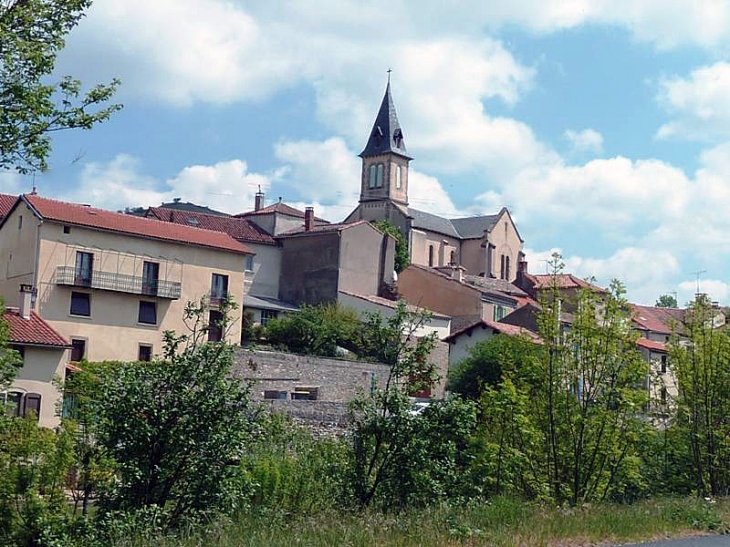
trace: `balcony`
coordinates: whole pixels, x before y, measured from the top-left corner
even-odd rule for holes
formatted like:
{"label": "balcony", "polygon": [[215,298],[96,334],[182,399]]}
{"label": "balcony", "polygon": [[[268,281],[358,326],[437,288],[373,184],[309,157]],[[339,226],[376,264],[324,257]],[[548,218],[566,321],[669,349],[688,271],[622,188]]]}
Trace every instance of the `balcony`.
{"label": "balcony", "polygon": [[210,307],[215,308],[219,308],[221,305],[229,296],[227,292],[223,293],[215,294],[210,294],[208,297],[208,302]]}
{"label": "balcony", "polygon": [[90,288],[169,299],[179,299],[181,294],[181,283],[160,280],[152,281],[143,277],[111,272],[95,271],[90,273],[82,271],[79,276],[74,266],[59,266],[56,271],[56,284],[69,286]]}

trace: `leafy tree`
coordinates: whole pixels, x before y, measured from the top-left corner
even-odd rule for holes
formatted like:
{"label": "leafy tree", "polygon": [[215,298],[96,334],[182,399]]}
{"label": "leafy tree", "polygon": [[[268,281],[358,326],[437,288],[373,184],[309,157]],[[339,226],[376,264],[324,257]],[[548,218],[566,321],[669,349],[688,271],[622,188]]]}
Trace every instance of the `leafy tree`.
{"label": "leafy tree", "polygon": [[407,240],[400,230],[388,220],[380,220],[382,221],[373,222],[373,226],[382,232],[390,235],[396,238],[395,257],[395,271],[399,273],[405,269],[410,264],[410,258]]}
{"label": "leafy tree", "polygon": [[267,337],[272,344],[282,346],[295,353],[318,355],[332,357],[336,356],[338,346],[353,350],[357,349],[359,333],[361,326],[359,316],[354,309],[342,306],[338,303],[313,306],[305,305],[298,311],[277,319],[269,321],[266,327]]}
{"label": "leafy tree", "polygon": [[117,79],[106,85],[97,85],[82,96],[81,82],[66,76],[57,83],[49,83],[57,55],[64,46],[66,36],[80,21],[92,0],[1,0],[0,5],[0,169],[14,169],[22,173],[47,169],[47,158],[51,149],[49,134],[58,130],[78,128],[88,129],[97,123],[104,121],[122,107],[118,104],[103,106],[111,98],[119,84]]}
{"label": "leafy tree", "polygon": [[727,327],[715,328],[715,311],[707,298],[703,297],[696,300],[688,311],[685,320],[685,341],[673,340],[670,349],[670,362],[676,377],[679,394],[677,401],[677,425],[684,436],[690,456],[695,489],[702,495],[727,495],[730,491],[730,386],[730,339]]}
{"label": "leafy tree", "polygon": [[538,350],[534,342],[522,337],[509,336],[499,334],[487,340],[478,342],[469,352],[469,356],[460,362],[449,374],[449,390],[472,400],[478,400],[483,390],[487,386],[495,387],[502,381],[502,370],[519,368],[538,357]]}
{"label": "leafy tree", "polygon": [[659,297],[655,304],[656,307],[671,308],[677,308],[678,306],[677,300],[675,296],[670,294],[664,294]]}
{"label": "leafy tree", "polygon": [[205,310],[203,306],[188,305],[185,318],[192,328],[189,337],[166,333],[165,360],[156,362],[127,363],[121,366],[93,371],[98,377],[98,387],[93,396],[93,407],[96,413],[95,435],[105,455],[114,462],[116,479],[104,494],[100,506],[102,514],[117,511],[128,512],[158,508],[164,512],[159,521],[164,527],[175,527],[194,518],[218,511],[231,512],[241,500],[245,483],[240,480],[239,464],[251,435],[255,413],[250,400],[250,387],[239,379],[229,376],[235,349],[225,342],[207,343],[202,342],[207,327],[202,321]]}

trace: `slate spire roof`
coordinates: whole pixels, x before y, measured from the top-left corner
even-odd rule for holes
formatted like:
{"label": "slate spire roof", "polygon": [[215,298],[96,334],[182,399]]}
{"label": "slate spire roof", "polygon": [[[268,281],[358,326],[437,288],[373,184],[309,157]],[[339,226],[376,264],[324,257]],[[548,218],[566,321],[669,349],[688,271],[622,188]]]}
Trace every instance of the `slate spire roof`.
{"label": "slate spire roof", "polygon": [[381,105],[367,143],[364,149],[359,155],[362,158],[374,156],[386,153],[394,153],[409,159],[413,159],[408,154],[404,142],[402,129],[399,124],[390,89],[390,82],[388,82]]}

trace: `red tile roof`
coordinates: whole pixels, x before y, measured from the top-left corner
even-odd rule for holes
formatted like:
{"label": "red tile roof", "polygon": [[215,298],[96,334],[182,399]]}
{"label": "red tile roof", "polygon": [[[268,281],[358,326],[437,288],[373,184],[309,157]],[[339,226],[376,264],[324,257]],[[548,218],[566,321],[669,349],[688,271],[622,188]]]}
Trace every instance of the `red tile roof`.
{"label": "red tile roof", "polygon": [[53,221],[122,233],[140,237],[169,241],[177,243],[213,248],[243,254],[252,252],[249,248],[224,233],[187,226],[119,213],[91,207],[59,201],[30,194],[25,194],[24,198],[37,212],[43,219]]}
{"label": "red tile roof", "polygon": [[43,319],[33,311],[30,312],[30,316],[27,320],[20,316],[18,308],[7,307],[5,311],[4,318],[9,324],[9,339],[12,344],[25,345],[35,345],[53,347],[70,347],[69,342],[54,329]]}
{"label": "red tile roof", "polygon": [[[259,210],[250,211],[233,215],[240,218],[248,216],[270,214],[277,213],[304,219],[305,217],[305,212],[297,209],[281,202],[277,202],[277,203],[270,205]],[[318,217],[313,217],[316,221],[329,223],[329,221]]]}
{"label": "red tile roof", "polygon": [[539,335],[525,328],[514,325],[482,319],[460,329],[443,340],[449,342],[454,340],[459,336],[468,332],[476,328],[490,328],[497,333],[512,336],[524,336],[536,342],[540,341]]}
{"label": "red tile roof", "polygon": [[631,304],[632,310],[632,320],[639,329],[651,331],[662,334],[671,334],[674,332],[682,332],[682,324],[684,320],[684,310],[673,308],[666,308],[646,306]]}
{"label": "red tile roof", "polygon": [[0,220],[9,213],[15,203],[18,200],[18,196],[14,195],[4,194],[0,194]]}
{"label": "red tile roof", "polygon": [[560,274],[556,275],[546,274],[526,274],[526,277],[531,278],[534,282],[534,288],[539,290],[552,288],[554,282],[559,289],[576,289],[583,288],[598,292],[605,293],[605,289],[597,286],[577,277],[572,274]]}
{"label": "red tile roof", "polygon": [[240,218],[195,212],[164,207],[150,207],[147,212],[146,217],[182,225],[191,226],[226,233],[235,239],[242,242],[257,243],[275,245],[276,241],[272,236],[253,222],[244,218]]}
{"label": "red tile roof", "polygon": [[642,337],[637,340],[636,344],[641,347],[652,351],[663,352],[667,352],[666,344],[662,342],[652,340]]}

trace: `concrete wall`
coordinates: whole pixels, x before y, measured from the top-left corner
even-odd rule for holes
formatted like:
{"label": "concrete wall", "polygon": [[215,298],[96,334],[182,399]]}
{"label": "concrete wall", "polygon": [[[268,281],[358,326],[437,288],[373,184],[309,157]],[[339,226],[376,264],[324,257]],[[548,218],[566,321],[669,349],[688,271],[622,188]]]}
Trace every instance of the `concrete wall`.
{"label": "concrete wall", "polygon": [[338,289],[363,294],[378,295],[382,282],[392,283],[394,271],[395,239],[378,231],[368,224],[361,224],[342,231],[340,248]]}
{"label": "concrete wall", "polygon": [[483,275],[486,271],[486,249],[482,245],[482,239],[470,239],[461,241],[460,259],[459,264],[465,268],[470,275]]}
{"label": "concrete wall", "polygon": [[[0,273],[0,288],[6,301],[16,303],[19,282],[32,283],[38,290],[35,310],[67,339],[83,339],[87,341],[87,359],[92,360],[133,360],[137,358],[140,344],[152,345],[154,354],[161,352],[163,331],[170,329],[182,333],[188,332],[182,319],[184,306],[188,300],[197,300],[210,292],[212,273],[228,275],[228,289],[236,302],[242,303],[244,286],[244,256],[240,254],[73,226],[68,234],[63,234],[63,225],[46,221],[39,226],[35,217],[30,217],[25,205],[14,212],[0,231],[0,263],[7,266]],[[68,286],[56,284],[57,267],[62,266],[74,267],[77,250],[94,254],[93,272],[108,272],[141,276],[144,260],[160,263],[159,280],[181,282],[181,297],[176,300],[111,291]],[[90,293],[91,317],[82,317],[70,314],[71,292]],[[139,301],[152,301],[157,303],[157,325],[138,323]],[[233,314],[234,322],[229,333],[229,341],[240,341],[241,309]],[[18,272],[20,256],[33,268],[30,274],[8,276],[7,272]],[[17,237],[17,216],[24,215],[22,237]]]}
{"label": "concrete wall", "polygon": [[303,236],[286,238],[282,240],[282,250],[281,269],[279,285],[279,299],[288,302],[298,305],[305,303],[314,305],[326,302],[333,302],[337,300],[339,277],[340,247],[340,240],[338,232],[332,232]]}
{"label": "concrete wall", "polygon": [[493,277],[500,278],[501,270],[501,255],[509,256],[510,260],[510,274],[508,280],[513,281],[516,277],[519,255],[522,248],[522,243],[519,238],[516,228],[506,210],[488,234],[487,238],[487,242],[492,244],[495,248],[493,258],[491,265],[491,274]]}
{"label": "concrete wall", "polygon": [[433,247],[433,267],[445,266],[450,264],[452,251],[454,254],[454,259],[458,264],[461,246],[459,240],[454,238],[433,232],[417,229],[412,229],[410,236],[410,257],[412,263],[424,266],[429,266],[429,247]]}
{"label": "concrete wall", "polygon": [[24,203],[20,203],[12,214],[8,217],[0,230],[0,293],[8,305],[16,305],[18,298],[19,284],[33,284],[35,271],[40,222]]}
{"label": "concrete wall", "polygon": [[24,362],[8,391],[16,391],[24,393],[36,393],[41,395],[41,406],[39,420],[39,424],[44,427],[53,428],[59,425],[60,421],[56,413],[56,405],[62,400],[62,394],[53,384],[54,376],[63,381],[65,373],[65,366],[68,350],[56,348],[42,348],[26,346],[24,350]]}
{"label": "concrete wall", "polygon": [[452,368],[468,356],[471,349],[479,342],[492,338],[495,334],[492,328],[484,326],[478,326],[466,333],[460,335],[449,343],[449,367]]}
{"label": "concrete wall", "polygon": [[399,274],[398,286],[399,294],[411,304],[427,308],[439,312],[452,318],[452,331],[458,318],[460,323],[482,319],[482,303],[481,292],[476,289],[425,268],[410,266]]}
{"label": "concrete wall", "polygon": [[247,271],[245,275],[245,293],[257,296],[264,296],[274,298],[278,298],[279,292],[279,281],[281,266],[282,249],[278,246],[249,243],[245,244],[256,253],[253,259],[254,263],[252,272]]}

